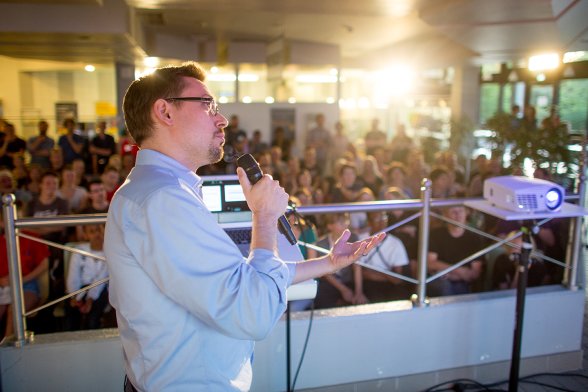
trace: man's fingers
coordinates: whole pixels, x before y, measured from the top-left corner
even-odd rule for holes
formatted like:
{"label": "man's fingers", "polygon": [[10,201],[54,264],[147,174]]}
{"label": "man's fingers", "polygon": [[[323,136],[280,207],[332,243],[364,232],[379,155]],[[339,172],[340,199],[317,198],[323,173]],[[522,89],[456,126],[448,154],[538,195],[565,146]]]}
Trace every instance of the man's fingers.
{"label": "man's fingers", "polygon": [[249,180],[243,168],[239,167],[237,167],[237,173],[239,180],[240,183],[243,189],[248,191],[251,187],[250,181]]}

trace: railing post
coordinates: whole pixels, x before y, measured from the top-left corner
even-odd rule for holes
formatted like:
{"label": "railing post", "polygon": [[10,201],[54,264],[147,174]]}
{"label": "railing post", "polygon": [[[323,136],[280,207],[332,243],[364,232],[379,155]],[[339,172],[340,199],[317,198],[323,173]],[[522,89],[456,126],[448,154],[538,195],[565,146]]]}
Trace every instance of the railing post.
{"label": "railing post", "polygon": [[16,213],[15,198],[14,194],[2,195],[4,228],[7,247],[8,264],[11,289],[12,305],[15,338],[14,345],[19,347],[25,344],[27,339],[26,328],[26,321],[23,315],[25,310],[24,305],[24,299],[22,285],[22,277],[18,239],[16,235],[15,222]]}
{"label": "railing post", "polygon": [[418,291],[415,299],[413,296],[413,305],[419,307],[427,306],[428,302],[426,298],[427,259],[428,253],[430,208],[431,194],[431,186],[432,182],[428,179],[424,178],[421,184],[421,198],[423,203],[419,226],[418,260]]}

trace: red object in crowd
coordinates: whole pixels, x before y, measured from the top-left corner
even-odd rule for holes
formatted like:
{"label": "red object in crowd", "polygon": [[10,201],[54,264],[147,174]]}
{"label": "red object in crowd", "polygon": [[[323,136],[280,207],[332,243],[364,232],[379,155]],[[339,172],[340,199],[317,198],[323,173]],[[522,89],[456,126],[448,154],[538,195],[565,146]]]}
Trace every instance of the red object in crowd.
{"label": "red object in crowd", "polygon": [[139,147],[130,140],[126,139],[121,142],[121,157],[125,155],[131,154],[136,157],[138,150],[139,152]]}
{"label": "red object in crowd", "polygon": [[[21,267],[21,272],[23,277],[27,275],[35,269],[44,259],[49,257],[49,249],[47,245],[20,236],[19,240],[19,244]],[[0,277],[8,276],[8,263],[6,239],[4,235],[0,235]],[[26,234],[33,235],[32,233],[26,232]]]}

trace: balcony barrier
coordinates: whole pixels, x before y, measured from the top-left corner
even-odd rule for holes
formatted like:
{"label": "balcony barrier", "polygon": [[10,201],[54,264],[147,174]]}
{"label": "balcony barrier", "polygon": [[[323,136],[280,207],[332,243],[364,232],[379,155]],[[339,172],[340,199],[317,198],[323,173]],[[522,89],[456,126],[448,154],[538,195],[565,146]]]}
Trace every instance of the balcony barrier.
{"label": "balcony barrier", "polygon": [[[407,218],[383,230],[388,232],[419,217],[418,267],[417,279],[377,268],[365,263],[357,263],[362,266],[400,279],[413,284],[417,285],[417,293],[412,297],[413,306],[420,307],[427,305],[427,284],[465,265],[498,247],[505,245],[516,247],[511,241],[520,236],[522,231],[503,239],[489,234],[470,226],[451,220],[431,211],[432,208],[458,206],[475,199],[448,199],[444,200],[431,198],[431,180],[423,179],[421,190],[421,200],[381,201],[340,204],[327,204],[297,207],[296,212],[302,215],[312,215],[342,212],[366,212],[385,211],[398,209],[418,211]],[[70,252],[104,260],[104,258],[81,250],[21,233],[19,229],[106,223],[107,214],[75,215],[41,218],[17,218],[14,194],[2,196],[12,300],[12,306],[15,336],[12,342],[15,346],[22,346],[35,337],[26,330],[26,317],[108,281],[108,278],[97,281],[88,286],[26,312],[24,306],[18,237],[23,237]],[[427,261],[429,233],[429,224],[431,216],[466,229],[496,242],[443,270],[427,278]],[[565,269],[564,282],[569,290],[576,290],[578,286],[578,263],[581,257],[581,250],[583,227],[583,216],[572,219],[566,263],[559,261],[538,253],[533,255],[555,264]],[[579,200],[582,205],[585,199],[584,181],[580,181],[580,194],[567,197],[567,200]],[[300,245],[307,246],[321,252],[328,252],[328,250],[299,241]],[[535,225],[540,226],[551,219],[545,219]]]}

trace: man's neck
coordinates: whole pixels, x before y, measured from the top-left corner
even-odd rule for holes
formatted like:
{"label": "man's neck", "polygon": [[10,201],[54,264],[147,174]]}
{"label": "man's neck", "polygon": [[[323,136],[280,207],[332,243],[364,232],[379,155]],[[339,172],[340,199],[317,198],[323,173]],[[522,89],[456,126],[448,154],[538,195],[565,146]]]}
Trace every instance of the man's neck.
{"label": "man's neck", "polygon": [[209,164],[209,162],[194,162],[193,157],[184,157],[185,154],[178,153],[176,148],[172,146],[168,147],[167,143],[163,140],[160,144],[156,139],[151,139],[141,144],[141,149],[147,149],[155,151],[167,156],[182,164],[184,166],[194,172],[196,172],[199,167]]}

